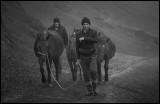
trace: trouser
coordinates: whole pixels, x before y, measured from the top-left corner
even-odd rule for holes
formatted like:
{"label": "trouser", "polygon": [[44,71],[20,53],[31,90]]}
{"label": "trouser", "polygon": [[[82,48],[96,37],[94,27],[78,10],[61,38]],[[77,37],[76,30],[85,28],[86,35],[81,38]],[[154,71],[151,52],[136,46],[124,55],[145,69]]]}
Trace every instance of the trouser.
{"label": "trouser", "polygon": [[83,70],[83,73],[84,81],[88,83],[88,84],[92,82],[96,82],[97,80],[97,62],[96,57],[92,58],[91,59],[87,61],[84,60],[80,60],[82,61],[80,62]]}
{"label": "trouser", "polygon": [[86,81],[86,86],[88,90],[88,93],[86,93],[86,96],[97,95],[96,88],[97,76],[98,78],[97,71],[97,57],[94,55],[93,55],[86,57],[87,56],[80,55],[81,63],[80,61],[83,71],[83,75],[85,83]]}

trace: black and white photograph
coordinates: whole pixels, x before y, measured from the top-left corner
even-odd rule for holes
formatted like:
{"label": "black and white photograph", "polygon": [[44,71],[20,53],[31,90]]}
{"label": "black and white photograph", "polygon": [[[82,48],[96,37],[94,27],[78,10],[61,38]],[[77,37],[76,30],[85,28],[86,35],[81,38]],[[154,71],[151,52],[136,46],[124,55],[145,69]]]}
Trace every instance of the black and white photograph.
{"label": "black and white photograph", "polygon": [[159,103],[159,1],[1,1],[1,103]]}

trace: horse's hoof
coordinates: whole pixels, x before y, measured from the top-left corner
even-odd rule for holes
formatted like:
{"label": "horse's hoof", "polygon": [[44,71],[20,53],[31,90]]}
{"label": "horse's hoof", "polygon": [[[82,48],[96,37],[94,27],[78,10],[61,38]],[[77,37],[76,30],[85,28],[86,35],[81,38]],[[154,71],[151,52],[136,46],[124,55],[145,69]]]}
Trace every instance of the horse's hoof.
{"label": "horse's hoof", "polygon": [[46,80],[44,79],[42,79],[42,83],[46,83]]}
{"label": "horse's hoof", "polygon": [[107,83],[109,82],[105,82],[105,85],[109,84]]}
{"label": "horse's hoof", "polygon": [[50,84],[49,83],[49,87],[52,87],[54,85]]}

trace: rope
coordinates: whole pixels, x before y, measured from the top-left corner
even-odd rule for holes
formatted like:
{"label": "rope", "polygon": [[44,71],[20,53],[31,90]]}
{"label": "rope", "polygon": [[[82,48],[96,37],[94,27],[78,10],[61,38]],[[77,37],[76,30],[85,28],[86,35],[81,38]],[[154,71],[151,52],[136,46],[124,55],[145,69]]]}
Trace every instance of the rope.
{"label": "rope", "polygon": [[[49,63],[48,54],[47,52],[47,59],[49,64],[49,68],[51,72],[51,74],[54,80],[62,90],[66,90],[70,88],[74,85],[81,79],[82,75],[80,73],[80,76],[78,80],[69,86],[65,88],[63,88],[60,84],[55,78],[51,70],[50,61]],[[79,62],[78,65],[80,68],[81,73],[82,72],[82,68]]]}

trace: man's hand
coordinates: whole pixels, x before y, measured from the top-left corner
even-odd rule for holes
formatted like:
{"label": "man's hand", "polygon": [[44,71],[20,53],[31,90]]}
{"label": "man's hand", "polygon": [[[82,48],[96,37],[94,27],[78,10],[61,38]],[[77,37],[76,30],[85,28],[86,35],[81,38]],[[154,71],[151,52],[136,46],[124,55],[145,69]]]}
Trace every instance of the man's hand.
{"label": "man's hand", "polygon": [[79,59],[78,58],[76,64],[77,66],[79,62],[80,63],[81,60]]}
{"label": "man's hand", "polygon": [[80,37],[82,38],[79,38],[80,43],[83,39],[84,41],[84,37]]}

